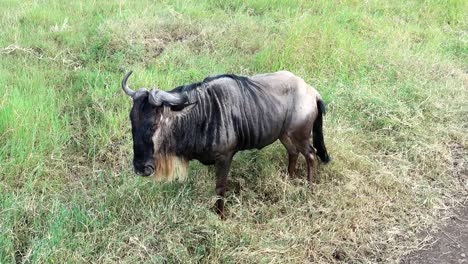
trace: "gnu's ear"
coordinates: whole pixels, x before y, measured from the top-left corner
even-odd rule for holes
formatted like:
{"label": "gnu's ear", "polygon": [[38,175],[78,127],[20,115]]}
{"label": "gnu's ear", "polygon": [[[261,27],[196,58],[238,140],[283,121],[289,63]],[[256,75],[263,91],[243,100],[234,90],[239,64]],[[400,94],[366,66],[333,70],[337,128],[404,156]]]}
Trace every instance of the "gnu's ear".
{"label": "gnu's ear", "polygon": [[195,101],[195,103],[179,105],[164,106],[164,115],[168,117],[181,116],[188,114],[194,108],[197,103]]}
{"label": "gnu's ear", "polygon": [[168,110],[170,116],[182,116],[187,114],[195,107],[196,103],[190,103],[192,104],[188,104],[172,106],[164,107],[164,108]]}
{"label": "gnu's ear", "polygon": [[170,106],[170,110],[176,112],[183,111],[183,110],[187,111],[192,109],[196,103],[192,103],[190,104],[176,105]]}

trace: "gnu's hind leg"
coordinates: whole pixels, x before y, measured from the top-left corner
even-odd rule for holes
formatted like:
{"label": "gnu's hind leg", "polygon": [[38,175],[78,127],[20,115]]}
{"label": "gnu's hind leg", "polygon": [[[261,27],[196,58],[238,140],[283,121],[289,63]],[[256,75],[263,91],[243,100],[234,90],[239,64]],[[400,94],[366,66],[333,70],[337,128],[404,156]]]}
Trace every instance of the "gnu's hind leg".
{"label": "gnu's hind leg", "polygon": [[284,145],[288,153],[288,173],[289,177],[293,177],[295,173],[298,156],[298,151],[296,147],[288,136],[284,135],[284,136],[280,138],[281,143]]}
{"label": "gnu's hind leg", "polygon": [[310,186],[311,184],[311,187],[314,181],[314,170],[315,168],[314,163],[315,157],[314,159],[314,154],[310,153],[306,155],[305,156],[305,157],[307,165],[307,178],[309,182]]}
{"label": "gnu's hind leg", "polygon": [[315,149],[310,143],[308,139],[306,139],[301,142],[297,147],[301,153],[302,153],[306,160],[307,168],[307,178],[309,182],[310,186],[311,184],[311,187],[314,181],[314,167],[315,155],[316,151]]}

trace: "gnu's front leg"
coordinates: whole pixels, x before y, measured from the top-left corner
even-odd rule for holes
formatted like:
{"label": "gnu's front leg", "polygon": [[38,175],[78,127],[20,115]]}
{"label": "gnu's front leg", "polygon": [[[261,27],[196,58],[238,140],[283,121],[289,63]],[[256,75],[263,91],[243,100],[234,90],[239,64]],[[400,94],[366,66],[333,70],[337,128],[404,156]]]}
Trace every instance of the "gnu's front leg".
{"label": "gnu's front leg", "polygon": [[219,215],[221,219],[225,219],[224,210],[224,199],[227,187],[227,181],[230,167],[234,153],[230,153],[225,155],[219,156],[215,164],[216,170],[216,195],[217,193],[216,210]]}

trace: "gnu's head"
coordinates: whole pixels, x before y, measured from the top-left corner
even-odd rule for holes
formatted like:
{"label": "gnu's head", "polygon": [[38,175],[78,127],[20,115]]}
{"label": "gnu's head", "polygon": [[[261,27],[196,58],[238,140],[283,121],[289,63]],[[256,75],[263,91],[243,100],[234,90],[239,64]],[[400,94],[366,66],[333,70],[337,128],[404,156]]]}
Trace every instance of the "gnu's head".
{"label": "gnu's head", "polygon": [[130,117],[132,129],[134,157],[133,160],[134,171],[138,174],[144,176],[148,176],[154,173],[156,167],[155,160],[155,148],[153,140],[154,135],[158,129],[164,112],[164,107],[170,107],[180,111],[186,106],[190,105],[187,94],[172,93],[154,89],[150,91],[144,88],[134,91],[128,86],[127,81],[132,73],[130,70],[125,76],[122,81],[122,88],[129,97],[133,98],[133,106],[130,113]]}

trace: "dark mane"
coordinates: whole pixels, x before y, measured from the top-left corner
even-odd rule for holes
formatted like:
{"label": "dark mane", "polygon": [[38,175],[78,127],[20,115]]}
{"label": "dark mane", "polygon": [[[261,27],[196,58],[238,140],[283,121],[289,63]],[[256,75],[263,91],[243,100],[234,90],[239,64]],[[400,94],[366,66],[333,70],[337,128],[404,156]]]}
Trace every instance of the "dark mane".
{"label": "dark mane", "polygon": [[230,78],[236,81],[240,88],[241,87],[246,87],[251,86],[258,87],[258,85],[249,78],[244,76],[241,76],[233,74],[220,74],[222,75],[212,76],[206,77],[203,81],[185,85],[179,86],[170,91],[172,93],[189,92],[195,90],[212,81],[224,78]]}

